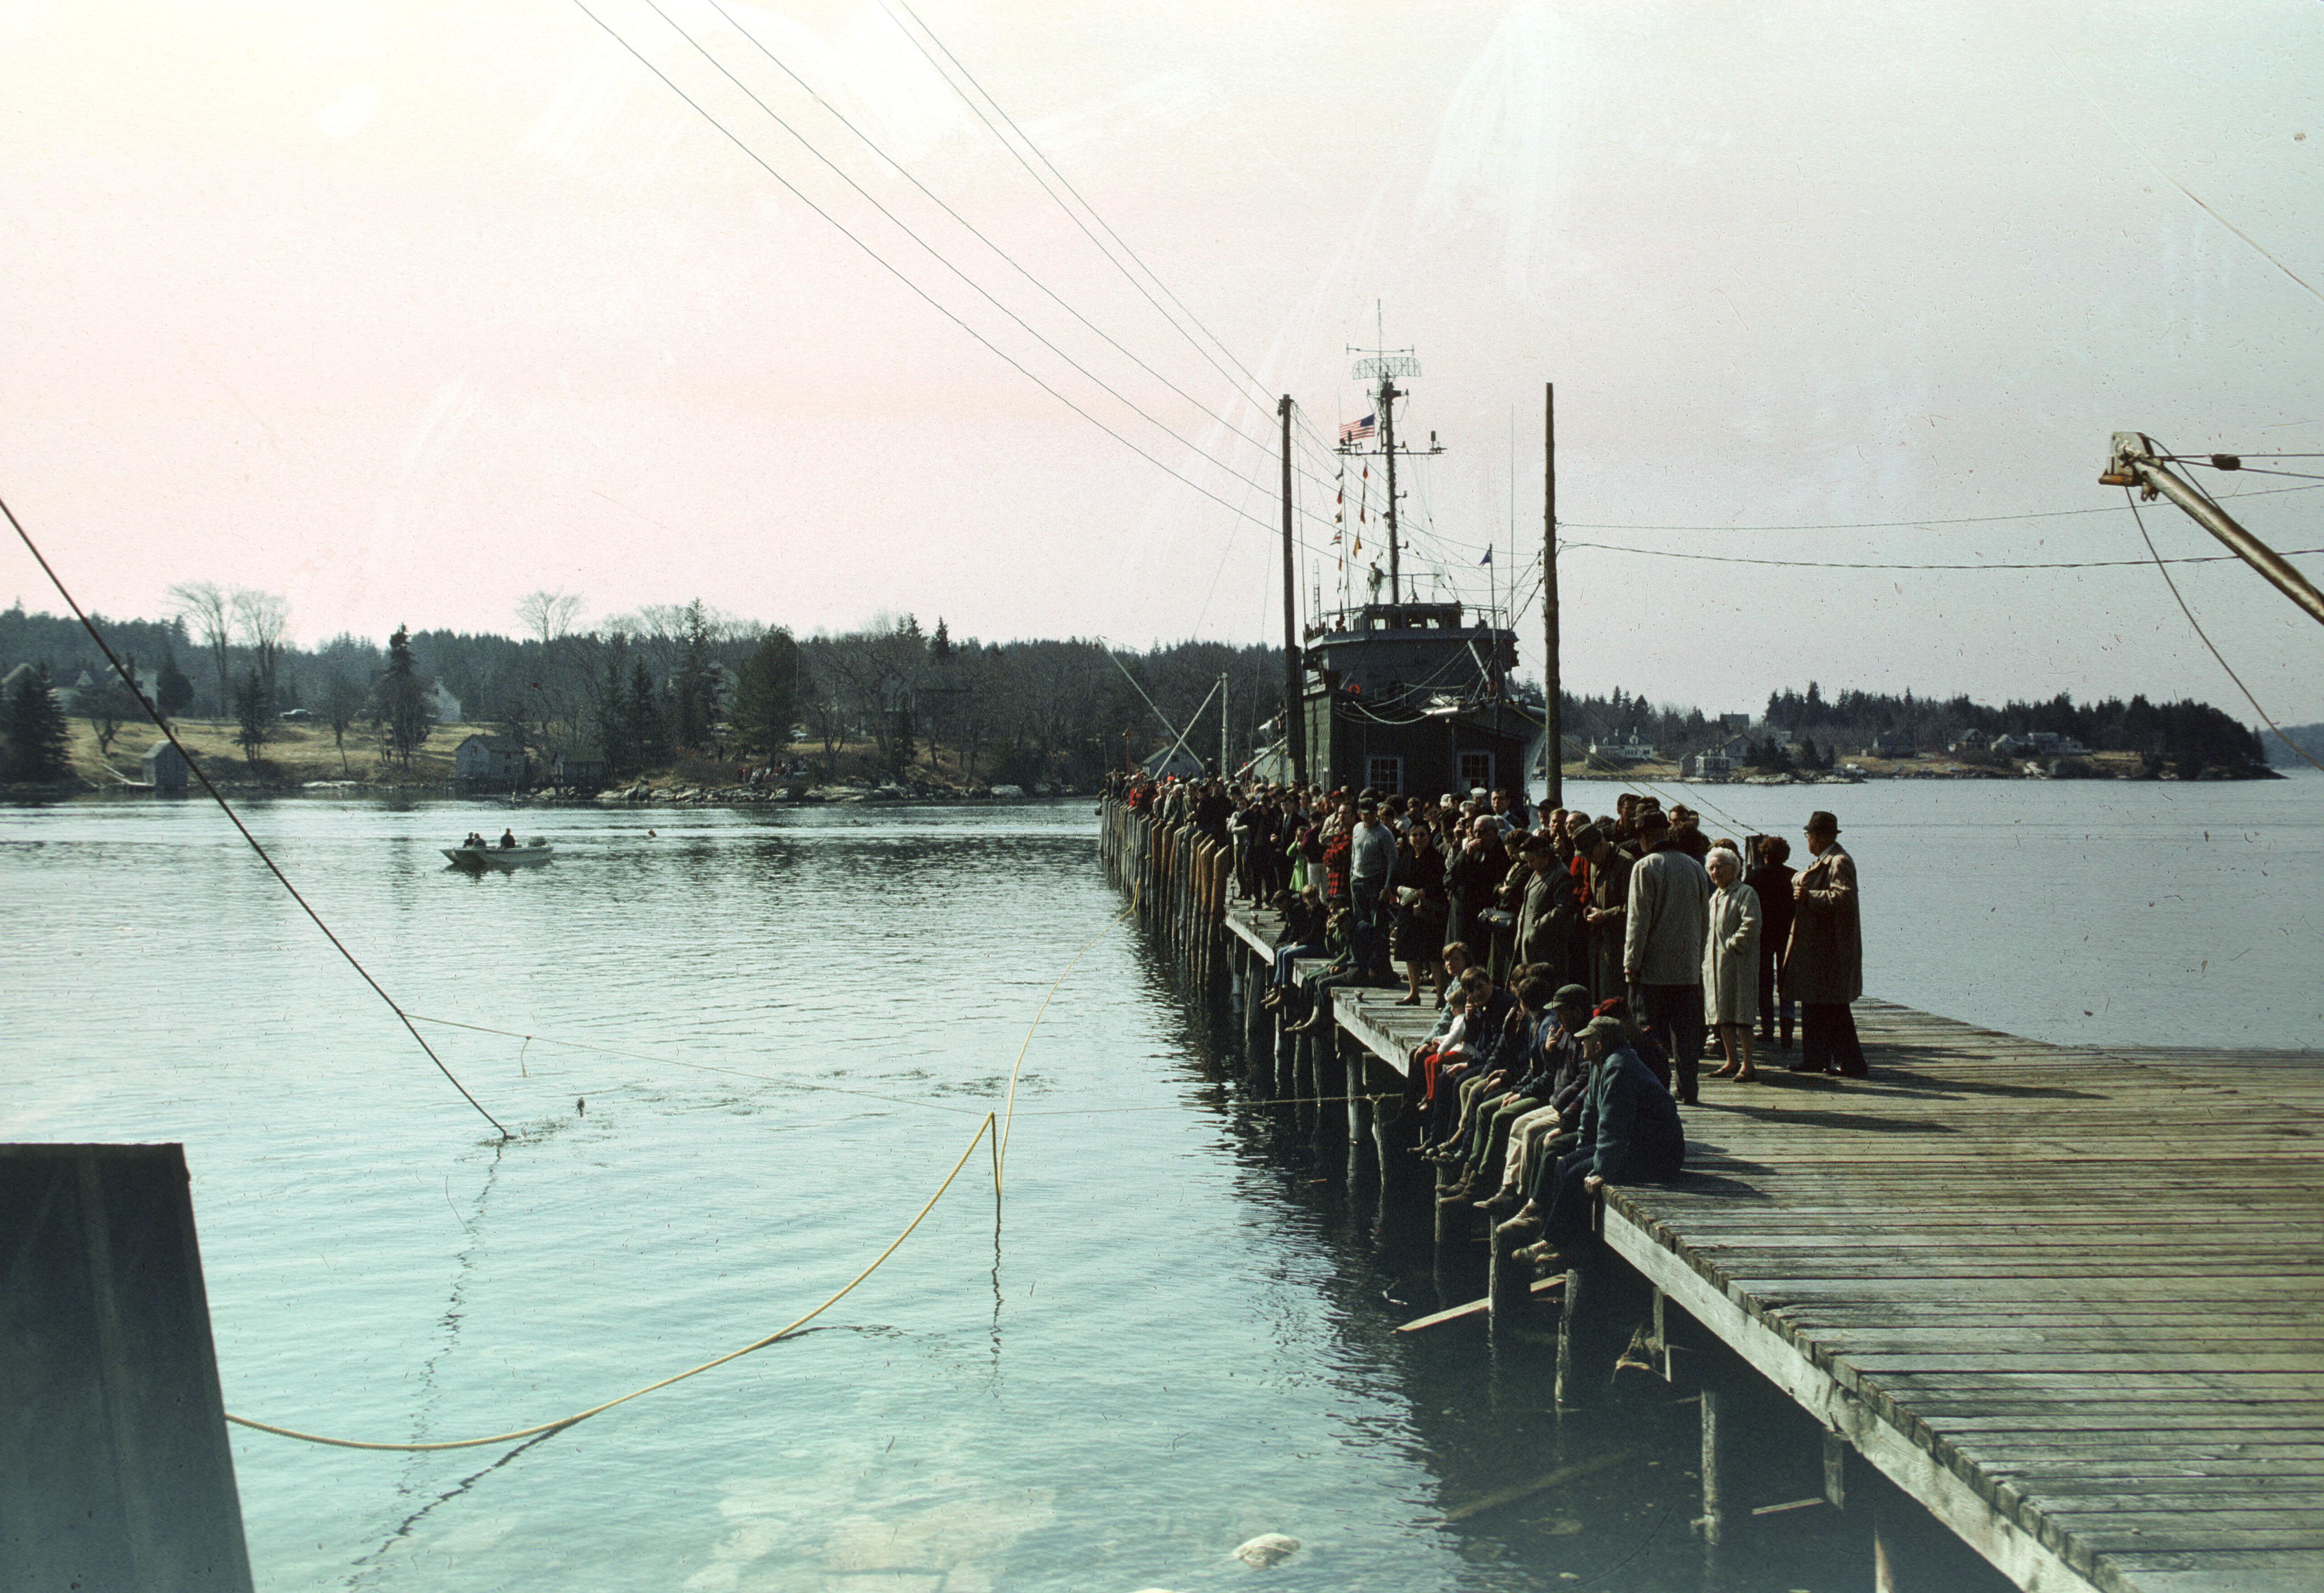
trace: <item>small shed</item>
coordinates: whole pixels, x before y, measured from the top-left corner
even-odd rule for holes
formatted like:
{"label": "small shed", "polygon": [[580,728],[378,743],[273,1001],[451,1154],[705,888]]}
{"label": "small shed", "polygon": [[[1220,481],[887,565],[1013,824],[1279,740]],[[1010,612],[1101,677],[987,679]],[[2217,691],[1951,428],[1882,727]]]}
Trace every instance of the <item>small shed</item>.
{"label": "small shed", "polygon": [[454,775],[459,782],[499,785],[521,784],[525,773],[527,761],[521,745],[506,737],[476,733],[466,737],[454,751]]}
{"label": "small shed", "polygon": [[183,792],[187,789],[189,774],[188,762],[175,744],[165,738],[154,742],[144,752],[142,759],[144,783],[158,791]]}
{"label": "small shed", "polygon": [[551,759],[551,783],[560,789],[595,790],[603,787],[606,777],[606,764],[603,752],[593,747],[559,751]]}

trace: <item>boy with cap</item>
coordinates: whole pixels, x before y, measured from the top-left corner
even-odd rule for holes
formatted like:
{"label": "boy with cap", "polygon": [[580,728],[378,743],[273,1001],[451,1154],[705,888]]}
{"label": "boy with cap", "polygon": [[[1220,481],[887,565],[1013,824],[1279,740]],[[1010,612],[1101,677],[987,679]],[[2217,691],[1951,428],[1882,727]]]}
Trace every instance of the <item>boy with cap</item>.
{"label": "boy with cap", "polygon": [[1589,1233],[1591,1204],[1604,1185],[1667,1181],[1683,1166],[1684,1141],[1674,1103],[1628,1044],[1620,1020],[1608,1016],[1592,1019],[1579,1036],[1593,1068],[1582,1103],[1580,1148],[1560,1161],[1552,1177],[1549,1203],[1544,1217],[1545,1241],[1525,1254],[1539,1262],[1555,1256],[1559,1241],[1576,1239]]}

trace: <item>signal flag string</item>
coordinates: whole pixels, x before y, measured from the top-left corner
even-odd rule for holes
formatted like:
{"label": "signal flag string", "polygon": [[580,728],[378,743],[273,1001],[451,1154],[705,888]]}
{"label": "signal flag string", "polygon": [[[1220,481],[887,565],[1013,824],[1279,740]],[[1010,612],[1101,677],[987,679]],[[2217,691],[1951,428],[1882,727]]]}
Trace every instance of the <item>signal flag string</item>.
{"label": "signal flag string", "polygon": [[455,1088],[506,1140],[515,1138],[459,1081],[415,1026],[412,1019],[339,938],[278,866],[178,736],[174,729],[145,695],[101,633],[76,600],[5,500],[0,500],[1,512],[123,683],[187,764],[206,792],[280,884],[352,968],[394,1014],[418,1045]]}

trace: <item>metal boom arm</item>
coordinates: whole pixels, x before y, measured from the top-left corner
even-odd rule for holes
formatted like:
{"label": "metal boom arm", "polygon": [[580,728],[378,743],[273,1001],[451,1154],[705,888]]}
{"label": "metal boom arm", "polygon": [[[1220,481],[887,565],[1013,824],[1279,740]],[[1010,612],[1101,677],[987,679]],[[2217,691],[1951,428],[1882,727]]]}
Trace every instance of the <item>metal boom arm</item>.
{"label": "metal boom arm", "polygon": [[2143,487],[2146,496],[2165,495],[2294,601],[2313,618],[2324,624],[2324,595],[2285,559],[2251,534],[2195,489],[2168,470],[2157,457],[2151,439],[2136,432],[2117,432],[2113,435],[2107,470],[2099,479],[2104,485]]}

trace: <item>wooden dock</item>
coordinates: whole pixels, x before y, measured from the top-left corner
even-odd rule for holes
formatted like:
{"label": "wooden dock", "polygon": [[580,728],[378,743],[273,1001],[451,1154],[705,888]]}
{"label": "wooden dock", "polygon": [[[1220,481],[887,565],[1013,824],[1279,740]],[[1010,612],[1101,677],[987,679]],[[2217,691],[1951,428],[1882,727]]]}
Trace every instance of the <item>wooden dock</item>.
{"label": "wooden dock", "polygon": [[[1610,1190],[1600,1214],[1606,1247],[1886,1477],[2022,1588],[2130,1593],[2314,1593],[2324,1582],[2324,1062],[2318,1053],[2056,1047],[1869,1000],[1856,1008],[1873,1076],[1861,1081],[1789,1074],[1775,1052],[1757,1086],[1705,1079],[1703,1106],[1686,1111],[1690,1171],[1679,1183]],[[1339,990],[1333,1000],[1342,1047],[1397,1075],[1434,1015],[1381,990]],[[1272,916],[1231,906],[1220,928],[1258,970],[1274,945]]]}

